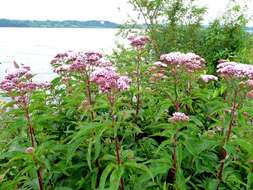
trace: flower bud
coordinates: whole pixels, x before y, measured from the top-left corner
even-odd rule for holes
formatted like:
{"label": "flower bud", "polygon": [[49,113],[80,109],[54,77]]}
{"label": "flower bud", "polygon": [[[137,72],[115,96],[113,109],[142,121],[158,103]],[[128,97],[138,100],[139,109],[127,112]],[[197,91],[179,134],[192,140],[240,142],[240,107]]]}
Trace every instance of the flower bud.
{"label": "flower bud", "polygon": [[157,68],[156,66],[152,66],[148,68],[148,71],[150,72],[154,72],[158,69]]}
{"label": "flower bud", "polygon": [[253,90],[250,91],[246,94],[247,98],[252,99],[253,99]]}
{"label": "flower bud", "polygon": [[28,154],[33,154],[34,150],[34,148],[33,147],[29,147],[24,151]]}
{"label": "flower bud", "polygon": [[242,82],[239,82],[239,87],[242,88],[245,86],[245,82],[244,81],[240,81]]}
{"label": "flower bud", "polygon": [[4,179],[4,175],[0,175],[0,184]]}
{"label": "flower bud", "polygon": [[253,89],[253,80],[250,80],[246,81],[246,83],[250,89]]}
{"label": "flower bud", "polygon": [[223,148],[222,147],[219,151],[219,155],[218,156],[220,160],[224,160],[228,158],[228,156],[227,151]]}
{"label": "flower bud", "polygon": [[190,118],[185,114],[180,112],[174,112],[172,117],[169,118],[168,121],[175,122],[175,123],[178,122],[185,122],[189,121]]}

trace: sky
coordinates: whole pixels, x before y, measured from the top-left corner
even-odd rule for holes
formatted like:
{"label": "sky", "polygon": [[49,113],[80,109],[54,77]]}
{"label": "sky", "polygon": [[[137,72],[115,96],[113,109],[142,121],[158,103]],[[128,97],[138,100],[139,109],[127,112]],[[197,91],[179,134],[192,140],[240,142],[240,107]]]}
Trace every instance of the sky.
{"label": "sky", "polygon": [[[132,11],[132,7],[127,3],[127,0],[0,0],[0,18],[17,19],[42,20],[103,20],[107,20],[119,23],[123,23],[130,16],[136,18],[136,13]],[[208,7],[208,12],[205,16],[204,24],[205,24],[217,16],[221,15],[224,10],[228,0],[199,0],[201,4],[202,4]],[[253,13],[253,0],[248,0],[249,2],[250,11]],[[240,2],[245,1],[243,0],[239,0]],[[250,25],[253,25],[252,21]]]}

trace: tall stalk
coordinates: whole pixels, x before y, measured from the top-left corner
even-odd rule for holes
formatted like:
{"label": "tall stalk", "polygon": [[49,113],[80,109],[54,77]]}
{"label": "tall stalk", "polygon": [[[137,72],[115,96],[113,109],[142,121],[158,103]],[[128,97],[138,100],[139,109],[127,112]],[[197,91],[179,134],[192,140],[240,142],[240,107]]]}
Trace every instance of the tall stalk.
{"label": "tall stalk", "polygon": [[174,183],[176,178],[177,170],[178,169],[177,166],[177,141],[179,130],[180,129],[176,129],[176,132],[173,137],[172,142],[173,147],[172,156],[172,168],[169,169],[167,176],[167,182],[172,183]]}
{"label": "tall stalk", "polygon": [[136,97],[137,101],[136,106],[135,119],[137,119],[139,114],[141,101],[141,95],[140,91],[141,85],[141,50],[137,50],[137,62],[136,71],[137,77],[136,75],[137,91]]}
{"label": "tall stalk", "polygon": [[174,82],[174,86],[175,100],[174,104],[175,106],[176,112],[178,112],[180,108],[179,100],[178,93],[177,84],[178,82],[176,69],[175,67],[172,72],[173,72]]}
{"label": "tall stalk", "polygon": [[87,102],[88,108],[90,112],[90,116],[91,120],[94,120],[95,118],[94,114],[92,110],[92,103],[93,105],[91,94],[91,86],[90,75],[88,71],[84,71],[86,72],[82,74],[82,80],[86,81],[85,82],[85,94]]}
{"label": "tall stalk", "polygon": [[[91,89],[90,80],[88,76],[84,77],[87,79],[85,79],[86,85],[86,95],[89,108],[90,109],[91,109],[92,103],[91,93]],[[93,121],[95,117],[93,112],[92,109],[90,115],[91,113],[91,118]]]}
{"label": "tall stalk", "polygon": [[[36,141],[34,129],[33,127],[29,113],[29,108],[28,104],[25,103],[23,108],[25,113],[25,116],[27,123],[29,136],[31,141],[32,147],[35,148],[36,146]],[[43,190],[43,182],[42,171],[40,167],[36,172],[37,172],[38,183],[39,185],[39,190]],[[33,154],[33,159],[36,166],[38,165],[38,164]]]}
{"label": "tall stalk", "polygon": [[[115,106],[115,98],[112,93],[113,92],[109,92],[108,95],[108,100],[110,104],[111,112],[112,124],[112,128],[115,128],[115,122],[116,116],[114,112]],[[118,166],[120,166],[122,162],[121,163],[120,152],[120,144],[118,139],[117,132],[114,138],[115,142],[115,146],[116,160]],[[123,190],[124,190],[124,182],[122,176],[120,179],[120,189]]]}
{"label": "tall stalk", "polygon": [[175,176],[176,175],[177,169],[177,156],[176,152],[177,146],[177,139],[179,131],[177,128],[176,133],[173,138],[173,152],[172,156],[173,164],[173,168],[175,172]]}
{"label": "tall stalk", "polygon": [[217,177],[218,181],[217,190],[219,189],[221,181],[222,181],[224,169],[225,162],[226,156],[227,154],[225,149],[224,148],[224,147],[228,142],[231,136],[232,132],[233,125],[235,118],[235,114],[237,107],[236,99],[238,94],[238,90],[236,89],[235,88],[233,99],[233,103],[230,118],[230,120],[227,132],[224,139],[221,152],[222,156],[221,164],[220,165],[219,169],[217,173]]}

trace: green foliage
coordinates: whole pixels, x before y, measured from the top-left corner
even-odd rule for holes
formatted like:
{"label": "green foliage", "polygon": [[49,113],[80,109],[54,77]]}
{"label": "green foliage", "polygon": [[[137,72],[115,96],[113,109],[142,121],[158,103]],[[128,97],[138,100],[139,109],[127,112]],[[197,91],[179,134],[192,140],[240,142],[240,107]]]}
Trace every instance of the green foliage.
{"label": "green foliage", "polygon": [[[107,96],[99,91],[95,85],[91,83],[93,106],[87,106],[86,101],[84,81],[72,74],[68,85],[61,82],[61,77],[54,78],[51,89],[33,93],[32,100],[29,109],[36,137],[37,145],[33,153],[26,152],[31,145],[28,134],[26,121],[23,110],[15,106],[15,102],[11,100],[0,105],[0,189],[7,190],[25,189],[38,190],[37,171],[42,171],[44,190],[77,190],[81,189],[100,190],[106,189],[115,190],[124,188],[136,190],[195,189],[253,189],[253,150],[252,146],[253,124],[253,101],[244,96],[250,89],[244,84],[240,84],[240,88],[235,99],[236,107],[235,115],[231,115],[232,100],[234,92],[238,87],[240,81],[236,80],[227,81],[220,79],[209,83],[205,83],[199,79],[201,73],[214,70],[214,64],[220,58],[249,61],[248,52],[248,35],[243,28],[245,21],[241,16],[237,23],[217,20],[207,28],[201,27],[200,22],[205,9],[194,5],[194,1],[170,0],[131,0],[137,10],[143,10],[148,24],[147,31],[152,40],[151,44],[139,54],[136,50],[124,48],[114,53],[110,58],[121,73],[127,73],[132,80],[130,89],[117,95],[113,108],[108,102]],[[149,69],[159,54],[174,50],[198,52],[206,58],[208,66],[204,71],[189,73],[179,70],[176,81],[172,69],[164,71],[165,79],[154,78],[154,73]],[[169,119],[175,111],[186,113],[191,118],[185,123],[173,123]],[[141,88],[137,90],[136,61],[141,65]],[[136,103],[135,99],[137,93],[141,94],[139,117],[135,117]],[[232,132],[228,142],[223,143],[232,120]],[[222,161],[225,163],[222,169],[222,180],[217,177]],[[158,24],[161,17],[166,21],[163,25]],[[180,104],[180,109],[176,111],[176,99]],[[94,119],[89,118],[91,110],[95,114]],[[142,56],[138,61],[137,56]]]}
{"label": "green foliage", "polygon": [[[235,0],[235,2],[231,1],[228,5],[227,9],[222,17],[217,18],[206,26],[203,23],[203,15],[207,12],[207,7],[202,7],[194,0],[130,0],[129,2],[133,5],[134,9],[145,22],[145,33],[150,36],[153,54],[156,59],[162,54],[174,51],[189,52],[193,52],[202,56],[208,62],[208,72],[215,73],[216,66],[219,59],[226,59],[246,63],[252,63],[253,58],[252,53],[253,46],[252,35],[246,31],[246,24],[248,23],[247,6],[239,6]],[[123,34],[132,33],[132,29],[127,29],[123,28]]]}

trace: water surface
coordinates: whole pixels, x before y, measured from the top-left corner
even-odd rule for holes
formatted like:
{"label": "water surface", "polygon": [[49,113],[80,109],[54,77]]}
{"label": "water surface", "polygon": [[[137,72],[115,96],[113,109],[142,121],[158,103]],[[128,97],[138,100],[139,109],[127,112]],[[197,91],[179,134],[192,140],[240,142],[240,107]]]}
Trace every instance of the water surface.
{"label": "water surface", "polygon": [[0,28],[0,62],[3,64],[0,64],[0,80],[3,79],[4,74],[6,69],[10,67],[10,66],[14,60],[21,63],[31,66],[32,72],[37,73],[36,79],[41,80],[50,80],[55,76],[52,72],[50,64],[51,59],[59,52],[63,52],[69,50],[75,50],[77,51],[82,50],[86,51],[93,50],[99,50],[106,53],[110,53],[115,46],[115,41],[117,41],[117,37],[115,36],[118,31],[117,29],[107,29],[61,28]]}

